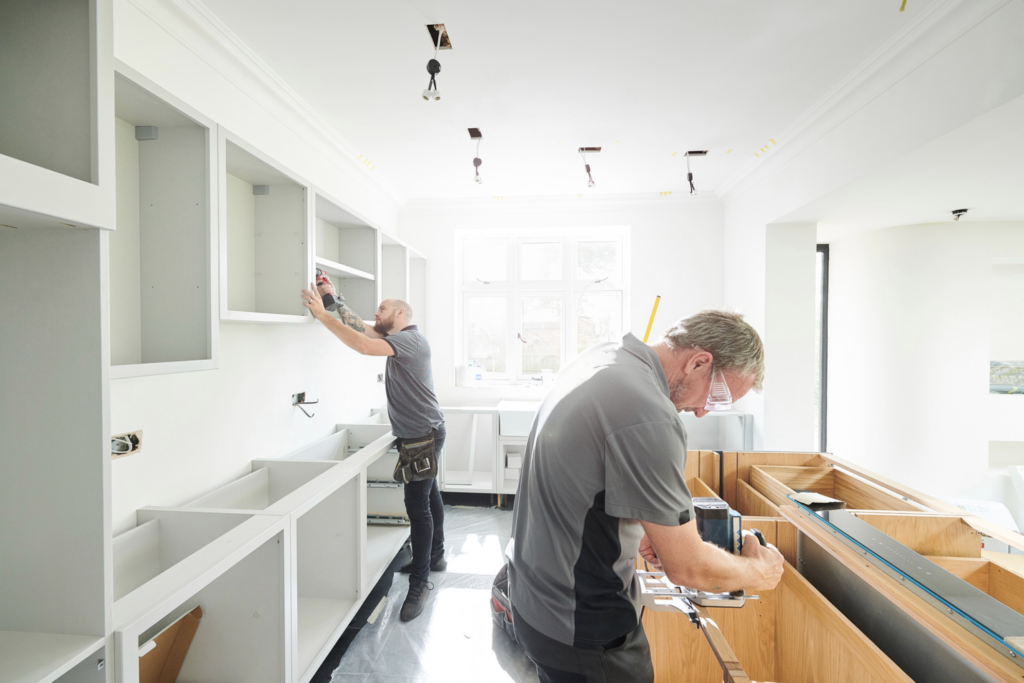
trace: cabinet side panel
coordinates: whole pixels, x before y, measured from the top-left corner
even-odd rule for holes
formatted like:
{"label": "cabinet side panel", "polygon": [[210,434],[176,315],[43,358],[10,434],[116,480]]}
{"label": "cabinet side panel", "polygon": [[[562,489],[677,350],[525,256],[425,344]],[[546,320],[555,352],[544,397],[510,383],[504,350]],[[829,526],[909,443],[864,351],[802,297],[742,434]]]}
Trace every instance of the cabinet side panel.
{"label": "cabinet side panel", "polygon": [[256,196],[255,283],[255,296],[256,310],[263,313],[303,315],[306,311],[301,302],[301,290],[310,284],[306,280],[306,225],[305,188],[298,186],[272,185],[269,194]]}
{"label": "cabinet side panel", "polygon": [[[106,243],[98,230],[0,230],[0,320],[0,413],[0,549],[0,629],[101,636],[105,634],[105,597],[104,559],[107,551],[105,498],[109,456],[109,432],[106,426],[106,292],[102,286]],[[40,294],[39,284],[46,268],[54,268],[75,285],[62,289],[59,312]]]}
{"label": "cabinet side panel", "polygon": [[139,143],[135,138],[135,126],[120,119],[115,119],[116,170],[116,230],[109,236],[110,288],[110,353],[112,366],[142,363],[140,236],[139,175]]}
{"label": "cabinet side panel", "polygon": [[34,0],[30,2],[5,2],[0,5],[0,108],[0,153],[87,182],[92,182],[92,125],[90,11],[90,0]]}
{"label": "cabinet side panel", "polygon": [[139,143],[142,292],[141,306],[143,363],[208,359],[209,281],[206,169],[206,131],[198,127],[160,128],[160,139]]}
{"label": "cabinet side panel", "polygon": [[255,238],[255,204],[252,185],[230,174],[226,174],[227,256],[227,297],[229,310],[252,312],[256,311],[255,280],[256,259]]}

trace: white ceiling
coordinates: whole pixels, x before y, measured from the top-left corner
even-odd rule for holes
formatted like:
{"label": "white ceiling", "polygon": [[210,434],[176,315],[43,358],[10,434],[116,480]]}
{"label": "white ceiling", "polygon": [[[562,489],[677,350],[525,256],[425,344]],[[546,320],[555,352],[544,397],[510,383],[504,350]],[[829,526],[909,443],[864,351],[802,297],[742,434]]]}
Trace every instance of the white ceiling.
{"label": "white ceiling", "polygon": [[870,230],[894,226],[952,221],[952,210],[962,208],[970,209],[960,224],[982,221],[1024,221],[1024,100],[1022,96],[936,139],[786,216],[780,222],[818,222],[818,241],[831,242]]}
{"label": "white ceiling", "polygon": [[[911,0],[900,14],[900,0],[825,2],[818,0],[661,0],[628,4],[606,0],[498,3],[443,0],[364,2],[329,0],[205,0],[207,6],[305,99],[407,199],[599,193],[685,192],[685,150],[710,149],[710,155],[693,163],[697,189],[715,190],[775,137],[934,0]],[[426,23],[445,22],[455,49],[439,53],[441,101],[425,103],[419,95],[430,79],[424,66],[433,55]],[[483,186],[472,183],[474,147],[466,128],[482,128]],[[578,146],[603,146],[602,154],[590,158],[597,187],[588,191]]]}

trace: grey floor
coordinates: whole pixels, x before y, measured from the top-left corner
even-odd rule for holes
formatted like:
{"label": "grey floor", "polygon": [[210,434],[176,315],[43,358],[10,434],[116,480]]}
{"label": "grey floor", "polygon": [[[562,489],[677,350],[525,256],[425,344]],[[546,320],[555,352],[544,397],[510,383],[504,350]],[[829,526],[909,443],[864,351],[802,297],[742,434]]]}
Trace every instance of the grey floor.
{"label": "grey floor", "polygon": [[430,574],[434,589],[423,613],[413,621],[401,623],[399,613],[408,588],[408,575],[396,574],[384,608],[374,621],[361,629],[341,659],[330,680],[334,683],[423,683],[497,682],[533,683],[538,681],[536,669],[521,650],[493,623],[490,611],[490,589],[495,575],[503,563],[503,550],[510,537],[511,512],[486,508],[466,508],[445,506],[445,519],[447,571]]}

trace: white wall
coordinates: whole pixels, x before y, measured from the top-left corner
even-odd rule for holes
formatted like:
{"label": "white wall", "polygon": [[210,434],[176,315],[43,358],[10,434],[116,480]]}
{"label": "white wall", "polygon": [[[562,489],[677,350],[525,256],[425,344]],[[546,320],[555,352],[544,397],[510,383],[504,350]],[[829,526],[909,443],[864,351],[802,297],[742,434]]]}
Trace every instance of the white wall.
{"label": "white wall", "polygon": [[[837,93],[830,93],[797,127],[779,136],[779,145],[724,194],[725,214],[725,306],[740,309],[760,332],[766,331],[766,269],[768,225],[787,221],[787,216],[816,199],[863,176],[1024,93],[1024,3],[977,3],[961,3],[926,30],[894,47],[863,73],[853,74]],[[789,448],[789,434],[781,440],[763,432],[768,414],[779,415],[790,409],[784,405],[768,407],[775,397],[751,392],[736,408],[755,414],[755,449]],[[798,376],[801,371],[777,357],[766,359],[767,372]],[[806,436],[796,433],[792,438],[802,442]],[[775,395],[784,403],[785,394]]]}
{"label": "white wall", "polygon": [[1023,523],[1024,512],[1006,477],[989,476],[989,441],[1024,441],[1024,396],[997,396],[987,393],[993,315],[1021,315],[1021,302],[1008,294],[994,311],[990,292],[994,258],[1024,258],[1024,224],[951,223],[894,227],[833,242],[830,247],[828,450],[930,494],[1003,501]]}
{"label": "white wall", "polygon": [[399,213],[399,236],[417,248],[429,261],[430,279],[428,311],[436,390],[442,405],[494,403],[502,399],[537,399],[541,390],[524,387],[492,388],[455,387],[454,310],[455,290],[454,231],[467,229],[562,228],[631,226],[631,277],[629,330],[642,337],[656,294],[662,297],[652,334],[653,338],[677,319],[704,309],[722,307],[722,207],[718,202],[652,198],[627,201],[556,198],[540,200],[432,203],[411,202]]}
{"label": "white wall", "polygon": [[817,416],[815,409],[816,366],[815,361],[815,307],[817,224],[770,224],[766,235],[765,297],[765,320],[764,337],[766,364],[764,387],[765,408],[763,429],[765,448],[770,450],[813,451],[819,448],[813,437]]}
{"label": "white wall", "polygon": [[[134,511],[143,505],[178,505],[245,472],[251,459],[280,457],[333,431],[335,423],[368,414],[371,407],[384,405],[384,392],[375,375],[383,371],[383,359],[363,358],[350,351],[319,325],[269,325],[220,323],[220,367],[216,370],[111,381],[111,432],[144,431],[142,452],[112,463],[112,515],[115,534],[134,525]],[[181,12],[184,6],[155,0],[115,0],[115,57],[348,205],[350,209],[387,229],[395,229],[398,203],[367,176],[347,153],[301,114],[303,109],[282,99],[281,91],[252,71]],[[319,401],[310,420],[290,404],[291,394],[303,391]]]}

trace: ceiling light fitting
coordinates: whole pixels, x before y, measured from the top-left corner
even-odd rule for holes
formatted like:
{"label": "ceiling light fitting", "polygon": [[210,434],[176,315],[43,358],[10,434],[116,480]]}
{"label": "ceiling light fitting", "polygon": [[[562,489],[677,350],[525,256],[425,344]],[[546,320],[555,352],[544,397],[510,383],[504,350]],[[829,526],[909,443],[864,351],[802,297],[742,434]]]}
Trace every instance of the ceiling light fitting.
{"label": "ceiling light fitting", "polygon": [[482,138],[482,134],[479,128],[468,128],[471,139],[476,141],[477,145],[476,150],[476,155],[473,160],[473,164],[475,168],[475,174],[474,181],[478,184],[482,184],[482,178],[479,172],[479,168],[482,164],[482,161],[479,156],[479,148]]}
{"label": "ceiling light fitting", "polygon": [[594,154],[601,152],[601,147],[580,147],[578,151],[583,158],[585,165],[585,169],[588,176],[588,181],[587,186],[591,188],[596,185],[591,173],[591,168],[586,159],[586,155],[589,153]]}
{"label": "ceiling light fitting", "polygon": [[[447,34],[442,23],[433,25],[434,31],[430,31],[432,36],[436,33],[435,52],[434,58],[429,60],[426,68],[430,76],[428,86],[422,93],[423,99],[427,101],[433,100],[435,101],[440,100],[440,93],[437,88],[436,79],[436,75],[441,71],[441,66],[437,58],[438,51],[441,49],[442,38],[447,38]],[[452,46],[448,42],[448,50]]]}
{"label": "ceiling light fitting", "polygon": [[707,155],[708,151],[706,150],[692,150],[687,152],[683,155],[686,157],[687,167],[687,177],[690,187],[690,194],[694,194],[696,190],[693,181],[693,175],[690,168],[690,157],[703,157]]}
{"label": "ceiling light fitting", "polygon": [[959,221],[959,219],[969,211],[965,208],[963,209],[952,210],[953,221]]}

